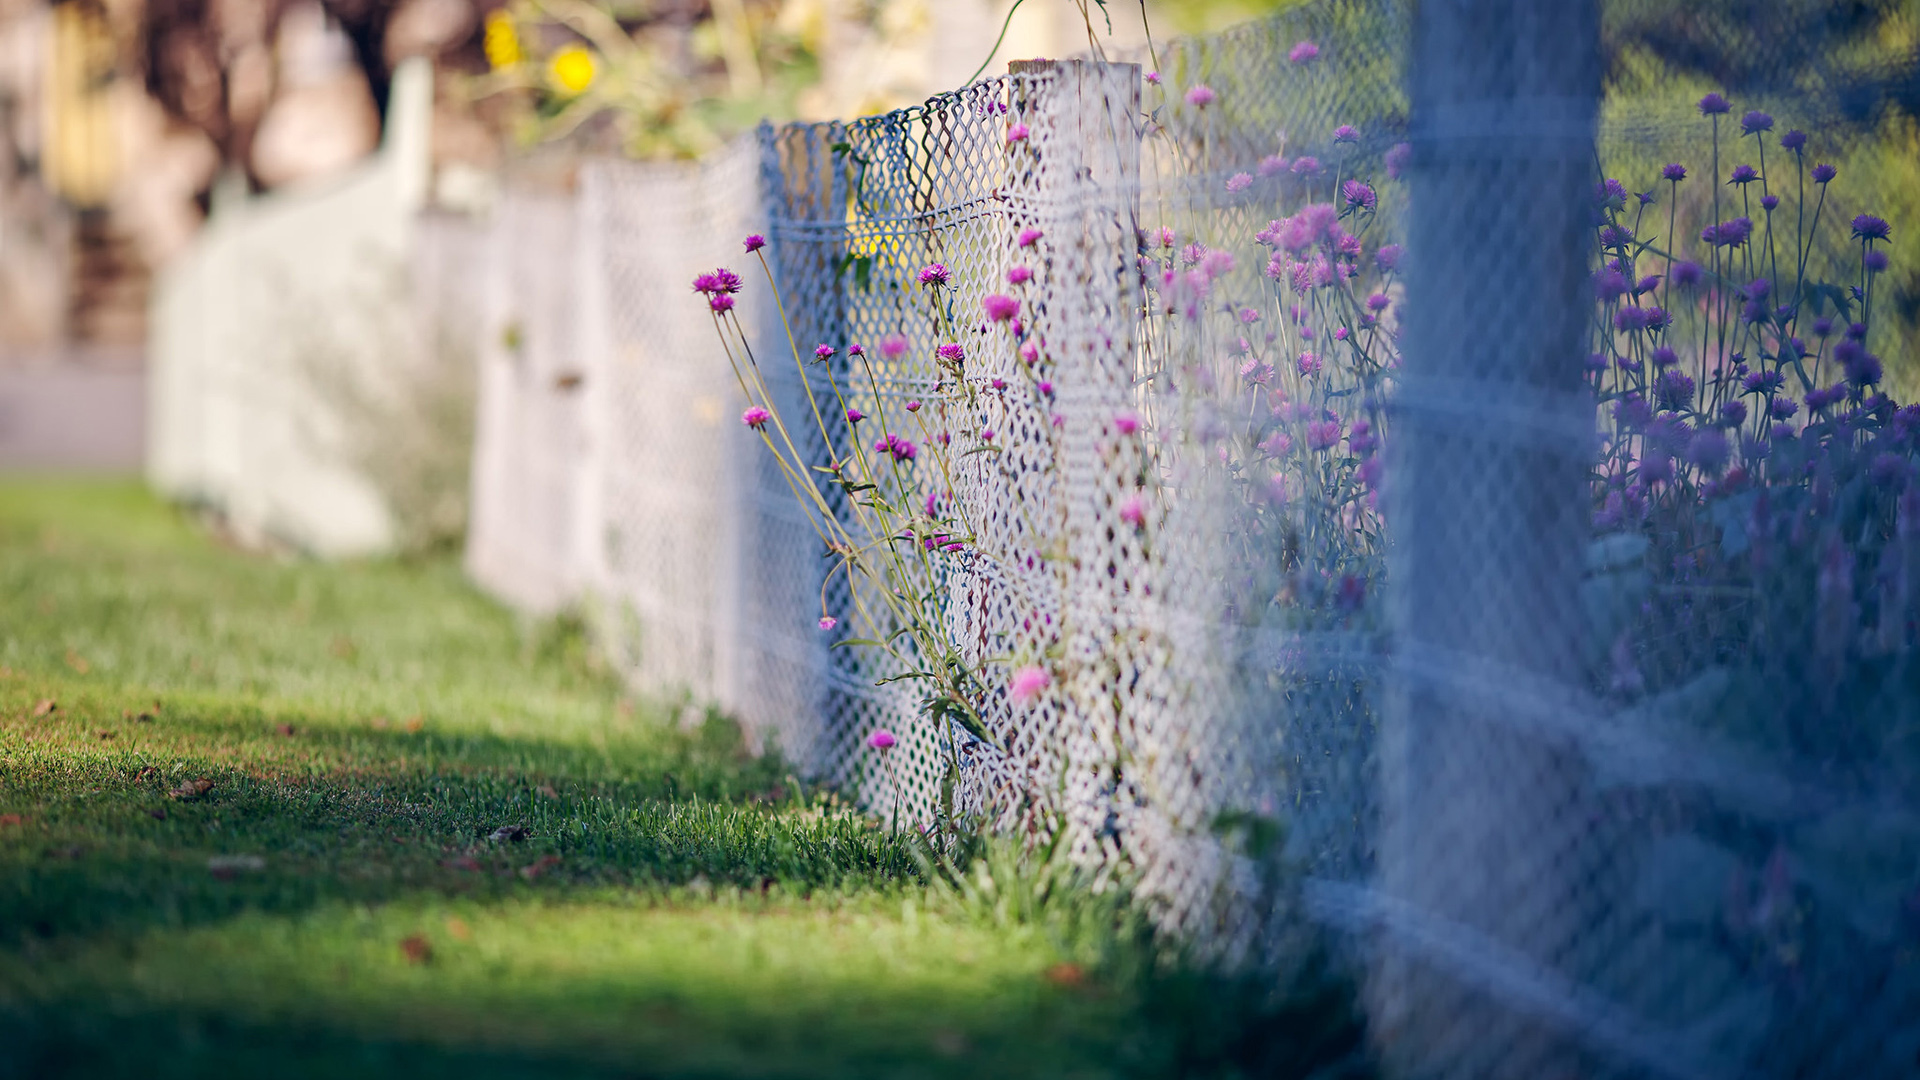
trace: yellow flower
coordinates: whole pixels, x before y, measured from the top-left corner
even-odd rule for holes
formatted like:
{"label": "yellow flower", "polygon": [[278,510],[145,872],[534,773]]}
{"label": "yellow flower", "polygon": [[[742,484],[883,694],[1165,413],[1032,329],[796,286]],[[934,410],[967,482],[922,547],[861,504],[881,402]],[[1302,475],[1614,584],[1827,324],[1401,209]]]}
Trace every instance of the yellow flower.
{"label": "yellow flower", "polygon": [[550,74],[554,83],[568,94],[579,94],[592,84],[597,74],[597,63],[592,53],[585,48],[577,45],[570,45],[556,52],[550,61]]}
{"label": "yellow flower", "polygon": [[512,17],[505,10],[496,10],[486,17],[483,43],[485,54],[491,66],[497,70],[515,66],[524,58]]}

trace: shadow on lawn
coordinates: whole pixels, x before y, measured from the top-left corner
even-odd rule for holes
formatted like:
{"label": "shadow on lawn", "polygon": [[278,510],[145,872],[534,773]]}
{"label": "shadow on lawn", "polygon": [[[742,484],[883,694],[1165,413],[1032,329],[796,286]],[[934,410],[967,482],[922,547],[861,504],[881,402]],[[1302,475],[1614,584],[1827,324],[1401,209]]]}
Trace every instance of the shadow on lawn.
{"label": "shadow on lawn", "polygon": [[[67,935],[194,925],[252,910],[282,914],[334,899],[378,904],[416,890],[485,898],[520,892],[707,883],[763,891],[776,884],[788,892],[915,879],[915,865],[906,848],[817,797],[805,804],[775,758],[748,759],[733,725],[714,717],[694,732],[577,743],[476,732],[405,731],[322,723],[296,724],[285,734],[259,716],[177,716],[101,726],[98,707],[36,719],[23,708],[0,713],[0,736],[13,755],[0,809],[19,821],[0,827],[0,923],[29,950]],[[213,784],[203,795],[191,789],[203,777]]]}

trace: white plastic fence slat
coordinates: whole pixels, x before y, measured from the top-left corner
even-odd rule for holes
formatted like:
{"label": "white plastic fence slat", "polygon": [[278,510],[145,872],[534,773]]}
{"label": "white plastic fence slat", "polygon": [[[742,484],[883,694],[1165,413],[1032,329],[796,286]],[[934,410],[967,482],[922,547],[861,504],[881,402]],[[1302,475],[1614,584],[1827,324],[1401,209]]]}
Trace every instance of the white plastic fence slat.
{"label": "white plastic fence slat", "polygon": [[355,468],[338,417],[319,404],[314,378],[373,385],[397,351],[383,337],[406,320],[406,294],[391,287],[407,273],[415,216],[424,194],[432,74],[421,60],[396,71],[384,145],[371,160],[344,179],[258,199],[219,200],[215,215],[191,249],[162,274],[155,291],[149,462],[151,480],[163,492],[212,507],[243,537],[280,542],[324,556],[381,551],[393,541],[389,516],[376,490]]}

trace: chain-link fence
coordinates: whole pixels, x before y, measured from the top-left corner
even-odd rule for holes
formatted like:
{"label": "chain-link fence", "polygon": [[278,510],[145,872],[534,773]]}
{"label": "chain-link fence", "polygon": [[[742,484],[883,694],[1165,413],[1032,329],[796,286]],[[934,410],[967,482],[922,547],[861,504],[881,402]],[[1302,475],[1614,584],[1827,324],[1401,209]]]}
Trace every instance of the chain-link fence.
{"label": "chain-link fence", "polygon": [[[1920,1070],[1920,669],[1913,663],[1920,414],[1883,394],[1912,368],[1905,217],[1888,226],[1864,200],[1900,191],[1875,171],[1904,100],[1843,26],[1790,4],[1753,10],[1833,37],[1831,50],[1779,47],[1780,84],[1747,67],[1730,108],[1693,52],[1662,57],[1672,85],[1641,79],[1659,13],[1635,5],[1369,4],[1328,2],[1137,57],[1034,63],[884,117],[772,128],[700,166],[591,165],[570,202],[512,193],[494,223],[493,275],[470,562],[485,582],[529,604],[584,603],[614,660],[641,685],[723,703],[766,745],[903,827],[964,821],[1062,844],[1080,866],[1127,879],[1163,925],[1236,964],[1285,964],[1303,913],[1344,943],[1384,1063],[1411,1076],[1906,1076]],[[685,286],[758,232],[782,306],[751,275],[722,319]],[[748,404],[779,414],[763,442],[737,416]],[[714,328],[740,327],[735,370]]]}

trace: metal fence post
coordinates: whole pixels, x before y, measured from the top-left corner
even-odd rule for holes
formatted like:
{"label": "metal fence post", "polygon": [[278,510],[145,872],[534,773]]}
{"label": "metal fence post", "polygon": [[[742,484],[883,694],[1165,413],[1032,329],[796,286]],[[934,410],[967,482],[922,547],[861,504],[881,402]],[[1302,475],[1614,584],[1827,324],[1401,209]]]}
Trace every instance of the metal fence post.
{"label": "metal fence post", "polygon": [[1383,736],[1383,832],[1379,862],[1381,949],[1371,991],[1376,1033],[1389,1064],[1400,1075],[1541,1078],[1575,1074],[1571,1044],[1530,994],[1565,974],[1582,915],[1572,902],[1579,874],[1578,763],[1573,750],[1532,721],[1565,700],[1578,677],[1578,598],[1593,410],[1580,378],[1588,308],[1583,296],[1599,80],[1597,10],[1593,0],[1427,0],[1416,13],[1411,93],[1413,120],[1407,321],[1390,502],[1397,539],[1391,581],[1397,630],[1393,684]]}

